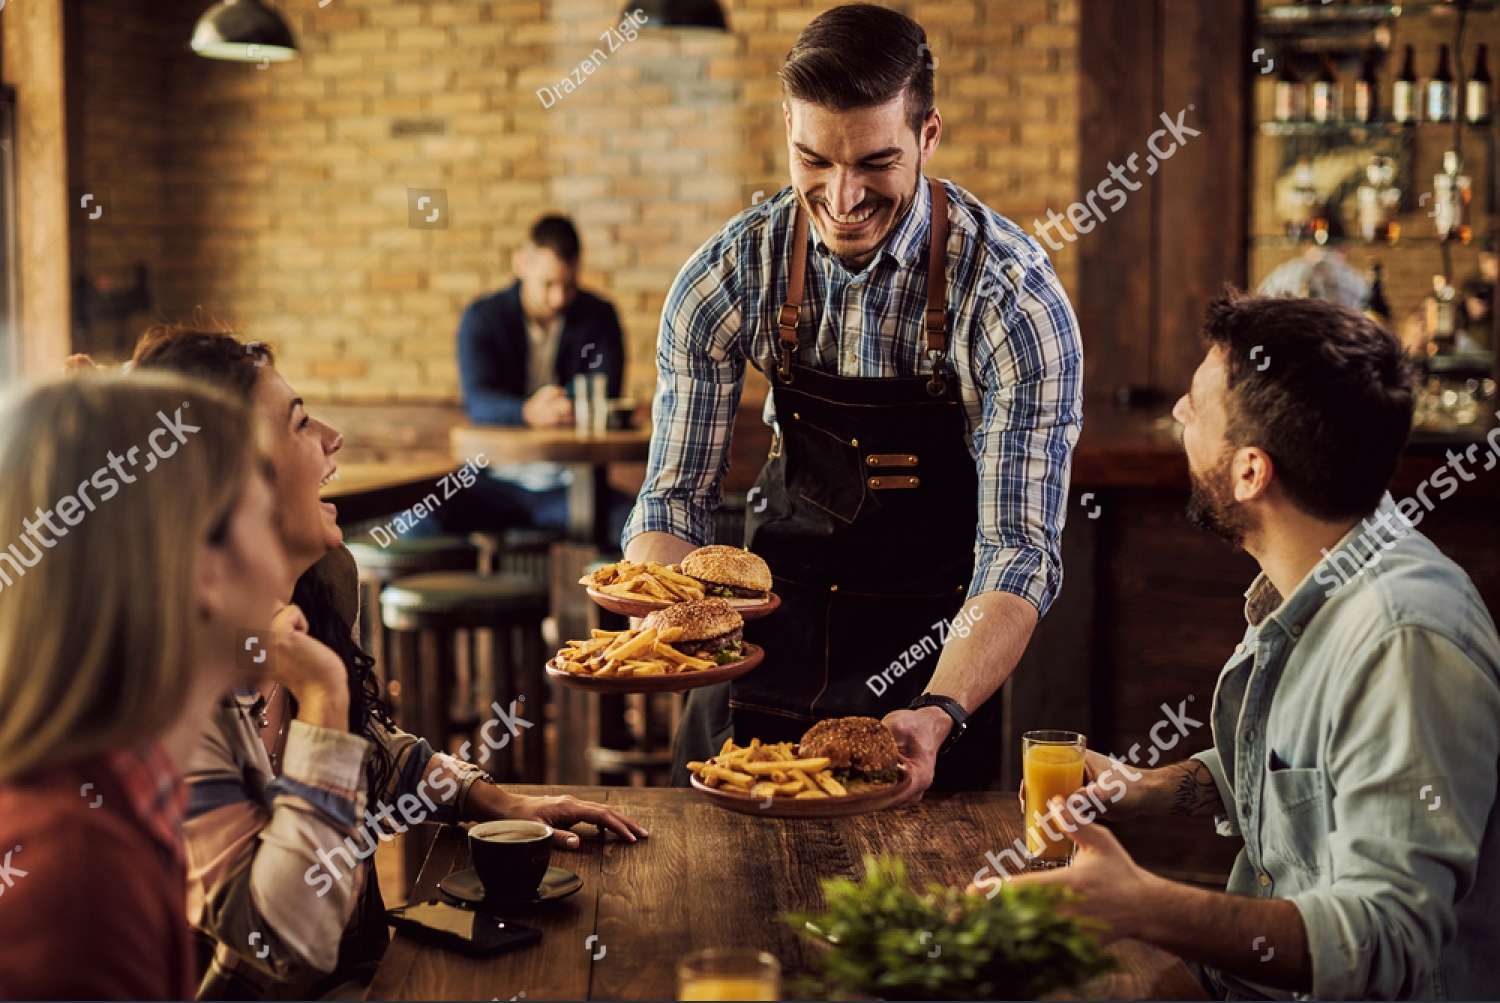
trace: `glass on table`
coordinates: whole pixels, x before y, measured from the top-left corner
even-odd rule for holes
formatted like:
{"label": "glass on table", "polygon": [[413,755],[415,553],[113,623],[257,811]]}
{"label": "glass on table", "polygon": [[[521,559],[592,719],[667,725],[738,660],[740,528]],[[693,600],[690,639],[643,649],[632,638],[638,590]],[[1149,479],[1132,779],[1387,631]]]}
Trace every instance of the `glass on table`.
{"label": "glass on table", "polygon": [[1026,839],[1030,869],[1047,869],[1065,866],[1070,862],[1074,849],[1073,839],[1055,827],[1041,825],[1049,801],[1056,796],[1066,799],[1084,784],[1086,739],[1081,733],[1061,730],[1037,730],[1023,733],[1023,775],[1025,783],[1025,813]]}
{"label": "glass on table", "polygon": [[780,999],[780,965],[776,958],[767,952],[744,949],[714,948],[693,952],[680,961],[677,969],[679,1001],[772,1001]]}

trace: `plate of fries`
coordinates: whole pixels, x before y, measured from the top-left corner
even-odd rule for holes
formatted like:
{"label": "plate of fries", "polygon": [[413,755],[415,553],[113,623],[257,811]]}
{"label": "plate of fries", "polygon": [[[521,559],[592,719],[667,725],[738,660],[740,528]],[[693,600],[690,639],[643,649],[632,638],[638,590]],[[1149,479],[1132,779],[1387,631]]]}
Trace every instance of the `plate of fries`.
{"label": "plate of fries", "polygon": [[720,753],[706,761],[688,763],[692,786],[715,804],[736,812],[773,817],[827,818],[862,814],[887,808],[905,793],[910,777],[903,771],[900,781],[848,788],[833,775],[826,757],[799,757],[793,742],[764,743],[754,738],[748,746],[739,746],[727,738]]}
{"label": "plate of fries", "polygon": [[683,654],[669,645],[682,634],[682,627],[669,627],[659,631],[652,628],[637,628],[618,631],[594,629],[588,641],[569,641],[547,665],[547,674],[565,686],[602,693],[676,692],[736,679],[754,669],[764,659],[764,649],[745,642],[743,658],[725,665]]}
{"label": "plate of fries", "polygon": [[[622,616],[639,617],[678,602],[695,601],[706,597],[702,582],[683,574],[675,565],[665,565],[653,561],[643,562],[619,561],[596,570],[579,579],[579,584],[584,585],[591,600],[601,607]],[[745,620],[758,619],[776,610],[781,604],[779,597],[772,593],[765,599],[743,599],[731,598],[727,600]]]}

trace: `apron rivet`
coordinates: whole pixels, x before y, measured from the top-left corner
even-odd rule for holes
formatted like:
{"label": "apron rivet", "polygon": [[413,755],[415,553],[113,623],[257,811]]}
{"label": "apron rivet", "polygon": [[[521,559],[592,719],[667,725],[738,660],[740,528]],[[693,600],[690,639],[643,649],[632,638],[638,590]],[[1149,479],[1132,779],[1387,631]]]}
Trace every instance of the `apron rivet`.
{"label": "apron rivet", "polygon": [[859,445],[859,440],[856,438],[851,439],[851,446],[857,448]]}
{"label": "apron rivet", "polygon": [[833,583],[830,587],[830,592],[838,592],[838,585]]}
{"label": "apron rivet", "polygon": [[794,420],[800,420],[800,413],[794,412],[792,416]]}

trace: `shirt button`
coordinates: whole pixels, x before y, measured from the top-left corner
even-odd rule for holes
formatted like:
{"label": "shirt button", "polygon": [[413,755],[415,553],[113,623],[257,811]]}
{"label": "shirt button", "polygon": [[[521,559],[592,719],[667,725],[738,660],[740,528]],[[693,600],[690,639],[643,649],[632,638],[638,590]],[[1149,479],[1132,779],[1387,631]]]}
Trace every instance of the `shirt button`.
{"label": "shirt button", "polygon": [[1302,625],[1294,625],[1291,629],[1291,633],[1293,637],[1300,637],[1303,630]]}
{"label": "shirt button", "polygon": [[1258,875],[1258,882],[1261,887],[1269,887],[1271,883],[1271,879],[1269,875],[1263,872]]}

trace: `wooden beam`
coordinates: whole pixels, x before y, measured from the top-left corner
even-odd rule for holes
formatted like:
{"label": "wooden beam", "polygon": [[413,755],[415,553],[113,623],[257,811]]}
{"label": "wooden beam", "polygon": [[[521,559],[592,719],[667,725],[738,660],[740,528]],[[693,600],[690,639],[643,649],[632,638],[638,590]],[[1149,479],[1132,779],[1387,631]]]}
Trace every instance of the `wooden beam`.
{"label": "wooden beam", "polygon": [[64,24],[63,0],[28,0],[6,5],[1,64],[4,82],[15,89],[17,110],[15,151],[19,294],[19,331],[18,358],[20,375],[34,377],[60,371],[63,360],[71,349],[70,276]]}

